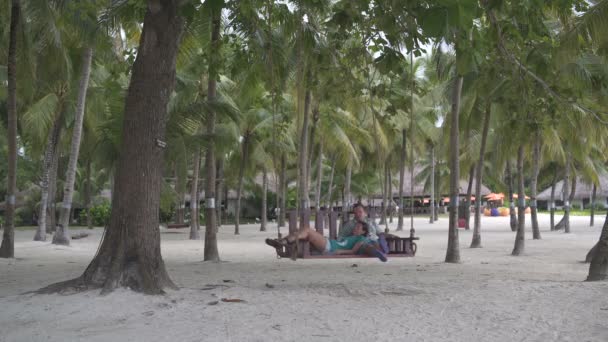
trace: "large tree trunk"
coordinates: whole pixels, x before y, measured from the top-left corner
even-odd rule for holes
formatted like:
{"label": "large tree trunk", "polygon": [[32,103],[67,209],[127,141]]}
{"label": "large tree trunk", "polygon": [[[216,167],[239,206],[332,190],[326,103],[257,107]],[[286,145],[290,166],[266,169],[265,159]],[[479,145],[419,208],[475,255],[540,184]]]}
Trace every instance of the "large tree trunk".
{"label": "large tree trunk", "polygon": [[431,213],[429,222],[434,223],[437,219],[438,212],[437,206],[437,202],[435,194],[436,194],[435,177],[436,177],[435,172],[435,148],[434,144],[431,144],[431,178],[430,182],[431,184],[430,207]]}
{"label": "large tree trunk", "polygon": [[193,161],[193,172],[190,196],[190,230],[189,239],[194,240],[199,240],[200,236],[199,229],[200,231],[199,216],[200,218],[199,209],[199,201],[200,203],[198,185],[199,181],[201,158],[201,150],[198,146],[195,149]]}
{"label": "large tree trunk", "polygon": [[608,271],[608,212],[606,217],[599,240],[594,248],[595,250],[592,254],[591,262],[587,279],[587,281],[592,281],[603,280],[607,279]]}
{"label": "large tree trunk", "polygon": [[460,102],[463,80],[463,76],[458,76],[452,94],[452,99],[450,137],[450,198],[449,228],[448,243],[446,254],[445,262],[454,263],[460,262],[459,241],[458,231],[459,183],[460,172],[459,167],[459,122]]}
{"label": "large tree trunk", "polygon": [[286,157],[285,153],[282,153],[281,158],[281,169],[279,177],[279,185],[280,197],[279,210],[278,227],[284,227],[286,219],[286,206],[287,186],[287,182],[286,167],[287,169],[286,161]]}
{"label": "large tree trunk", "polygon": [[[387,207],[389,218],[389,223],[393,224],[393,211],[394,213],[393,206],[393,190],[392,175],[390,165],[387,169],[388,186],[387,190],[388,196],[388,207]],[[388,226],[387,224],[387,228],[388,230]]]}
{"label": "large tree trunk", "polygon": [[343,196],[341,224],[340,227],[348,221],[348,218],[350,206],[350,199],[351,195],[350,190],[351,186],[352,168],[352,156],[350,156],[349,159],[346,170],[345,180],[344,187]]}
{"label": "large tree trunk", "polygon": [[469,177],[467,189],[467,194],[463,205],[465,206],[466,210],[464,211],[465,217],[465,228],[466,230],[470,230],[470,207],[472,192],[472,187],[473,181],[475,177],[475,164],[473,164],[470,168],[469,173]]}
{"label": "large tree trunk", "polygon": [[93,229],[93,222],[91,214],[91,196],[92,198],[91,189],[91,163],[92,165],[91,159],[87,159],[86,166],[86,176],[84,194],[84,198],[86,214],[86,224],[89,229]]}
{"label": "large tree trunk", "polygon": [[69,225],[70,221],[77,165],[79,154],[80,145],[82,137],[82,131],[85,111],[86,97],[91,69],[93,50],[90,46],[84,49],[82,58],[83,60],[81,79],[79,85],[72,139],[64,189],[63,202],[60,212],[60,218],[52,242],[53,244],[66,245],[70,245]]}
{"label": "large tree trunk", "polygon": [[550,201],[549,206],[550,204],[550,230],[553,231],[555,230],[555,192],[557,176],[557,172],[555,172],[552,181],[551,190]]}
{"label": "large tree trunk", "polygon": [[234,234],[239,236],[240,232],[239,229],[240,219],[241,199],[244,180],[244,174],[245,166],[248,162],[248,155],[249,143],[250,137],[246,134],[243,139],[242,146],[242,151],[240,164],[239,171],[237,191],[237,199],[235,209],[235,229]]}
{"label": "large tree trunk", "polygon": [[[215,197],[216,183],[216,149],[214,139],[209,139],[207,143],[207,149],[205,159],[206,176],[205,189],[205,224],[204,261],[220,261],[217,243],[217,225]],[[209,48],[209,55],[207,100],[210,101],[215,101],[217,93],[217,86],[219,59],[221,56],[221,41],[220,37],[221,21],[221,15],[222,7],[212,7],[211,14],[211,42]],[[216,114],[214,110],[208,112],[207,121],[207,135],[211,137],[215,135]]]}
{"label": "large tree trunk", "polygon": [[7,191],[5,205],[5,226],[3,232],[2,242],[0,246],[0,257],[5,258],[14,258],[14,222],[15,206],[16,184],[17,150],[17,101],[16,94],[17,90],[16,85],[16,57],[17,31],[19,24],[21,11],[19,0],[12,0],[11,5],[11,12],[8,55],[7,65],[8,87],[7,111],[8,157]]}
{"label": "large tree trunk", "polygon": [[322,200],[321,199],[321,189],[323,174],[322,166],[323,156],[323,139],[319,139],[319,151],[317,163],[317,179],[315,191],[315,196],[316,210],[317,214],[319,213],[321,205]]}
{"label": "large tree trunk", "polygon": [[314,145],[316,128],[319,118],[319,104],[316,100],[312,110],[312,124],[310,130],[310,134],[308,140],[308,145],[307,166],[306,170],[307,177],[308,193],[309,193],[313,190],[312,185],[312,164],[314,153]]}
{"label": "large tree trunk", "polygon": [[389,162],[388,157],[387,159],[384,163],[383,168],[384,176],[380,179],[382,179],[382,192],[381,190],[382,196],[381,209],[379,225],[385,224],[387,228],[388,227],[387,222],[387,198],[388,198],[387,194],[388,190],[388,164]]}
{"label": "large tree trunk", "polygon": [[487,142],[487,138],[489,131],[489,127],[491,116],[491,104],[489,103],[486,108],[484,119],[479,159],[477,163],[475,193],[475,199],[474,228],[472,240],[470,248],[481,248],[481,238],[480,234],[481,222],[481,184],[483,180],[485,153]]}
{"label": "large tree trunk", "polygon": [[405,173],[406,151],[406,144],[407,140],[406,129],[402,129],[402,143],[400,151],[399,169],[399,203],[398,218],[397,231],[402,231],[404,223],[404,207],[403,190],[405,178]]}
{"label": "large tree trunk", "polygon": [[533,149],[532,177],[530,185],[530,197],[531,219],[532,225],[533,239],[541,239],[541,236],[538,222],[537,211],[537,202],[536,198],[537,194],[537,185],[538,175],[540,170],[541,146],[541,138],[539,132],[537,132],[535,138]]}
{"label": "large tree trunk", "polygon": [[299,173],[298,188],[299,197],[298,206],[299,211],[309,209],[309,202],[308,172],[307,168],[308,162],[308,135],[309,117],[311,97],[311,92],[308,88],[305,93],[303,120],[300,137],[298,156]]}
{"label": "large tree trunk", "polygon": [[328,190],[325,202],[325,205],[330,211],[332,207],[331,203],[333,191],[333,183],[335,174],[336,158],[332,158],[332,162],[330,176],[329,181]]}
{"label": "large tree trunk", "polygon": [[267,172],[265,168],[263,168],[263,175],[262,196],[262,203],[261,222],[260,231],[266,231],[267,221],[267,199],[268,181]]}
{"label": "large tree trunk", "polygon": [[224,185],[224,159],[225,158],[221,157],[217,159],[217,174],[215,191],[216,195],[216,209],[217,227],[219,228],[222,223],[222,204],[223,200],[222,193],[222,189]]}
{"label": "large tree trunk", "polygon": [[594,218],[595,208],[596,196],[597,188],[596,184],[593,184],[591,200],[590,205],[590,227],[593,227],[594,225]]}
{"label": "large tree trunk", "polygon": [[57,197],[58,175],[58,171],[60,154],[57,146],[54,153],[53,160],[49,174],[48,206],[47,207],[47,227],[49,227],[48,231],[55,233],[56,228],[57,212],[56,207]]}
{"label": "large tree trunk", "polygon": [[[60,138],[61,128],[61,115],[58,113],[57,117],[56,117],[48,137],[46,147],[43,163],[41,180],[40,185],[41,190],[40,211],[38,219],[38,227],[33,241],[46,241],[47,225],[47,213],[48,209],[53,207],[49,203],[54,201],[54,194],[51,194],[50,188],[51,178],[56,178],[51,175],[57,153],[56,149]],[[55,212],[51,211],[51,216],[53,216]]]}
{"label": "large tree trunk", "polygon": [[566,163],[565,172],[562,190],[563,188],[564,208],[564,215],[560,221],[555,227],[556,231],[557,230],[565,229],[564,233],[570,233],[570,220],[569,220],[571,204],[574,198],[576,185],[576,177],[572,177],[572,188],[570,192],[570,177],[571,169],[572,157],[570,152],[568,152],[566,158]]}
{"label": "large tree trunk", "polygon": [[523,167],[524,159],[524,149],[523,145],[518,148],[517,170],[518,176],[518,221],[517,232],[515,240],[514,248],[512,252],[512,256],[517,256],[521,255],[524,251],[525,243],[525,204],[524,181],[524,171]]}
{"label": "large tree trunk", "polygon": [[511,166],[510,161],[511,160],[507,159],[506,166],[506,173],[508,190],[509,206],[510,222],[510,226],[512,231],[517,231],[517,220],[515,210],[515,204],[513,200],[513,176],[511,170]]}
{"label": "large tree trunk", "polygon": [[65,290],[83,290],[103,287],[102,293],[107,293],[117,287],[126,287],[149,294],[162,294],[165,287],[176,288],[166,272],[160,249],[159,211],[165,132],[167,117],[167,105],[175,83],[175,61],[183,24],[175,0],[149,1],[137,56],[133,65],[131,80],[125,102],[122,139],[122,149],[118,161],[114,186],[110,224],[106,230],[97,254],[81,276],[73,280],[52,285],[40,290],[40,292],[57,292]]}

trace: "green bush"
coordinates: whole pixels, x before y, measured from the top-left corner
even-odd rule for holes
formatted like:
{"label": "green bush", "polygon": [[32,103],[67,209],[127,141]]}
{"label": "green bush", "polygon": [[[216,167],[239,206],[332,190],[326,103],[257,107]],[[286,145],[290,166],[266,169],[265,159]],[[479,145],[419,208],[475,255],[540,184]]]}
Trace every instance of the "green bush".
{"label": "green bush", "polygon": [[[109,224],[110,217],[111,213],[111,207],[109,201],[105,201],[101,203],[91,207],[90,209],[92,220],[94,226],[105,226]],[[81,225],[85,223],[87,219],[87,211],[83,210],[80,214],[79,221],[80,219]]]}

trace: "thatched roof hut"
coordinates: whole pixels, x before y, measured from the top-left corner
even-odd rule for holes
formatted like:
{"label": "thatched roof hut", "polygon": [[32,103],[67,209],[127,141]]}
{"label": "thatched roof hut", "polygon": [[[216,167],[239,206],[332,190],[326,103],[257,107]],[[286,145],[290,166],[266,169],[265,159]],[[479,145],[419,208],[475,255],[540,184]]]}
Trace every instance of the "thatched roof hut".
{"label": "thatched roof hut", "polygon": [[[589,199],[592,197],[593,185],[585,181],[578,177],[577,180],[574,199],[578,200]],[[599,178],[600,183],[596,191],[596,198],[608,198],[608,174],[602,174]],[[537,195],[537,200],[544,201],[549,201],[551,196],[551,186],[550,186],[544,190]],[[563,200],[563,180],[556,183],[555,192],[555,200]]]}

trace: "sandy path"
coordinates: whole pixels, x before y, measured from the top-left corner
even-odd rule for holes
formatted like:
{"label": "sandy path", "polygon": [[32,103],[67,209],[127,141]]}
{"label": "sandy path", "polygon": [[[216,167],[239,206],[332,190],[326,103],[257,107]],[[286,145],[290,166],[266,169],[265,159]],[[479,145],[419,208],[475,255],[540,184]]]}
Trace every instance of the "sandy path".
{"label": "sandy path", "polygon": [[[0,341],[318,341],[400,341],[608,341],[608,282],[585,283],[588,265],[581,263],[586,253],[598,238],[601,227],[588,228],[588,217],[572,217],[572,234],[542,230],[543,239],[534,241],[528,228],[525,256],[510,257],[514,236],[508,227],[508,218],[482,218],[482,249],[468,249],[472,232],[460,230],[461,264],[443,264],[447,240],[446,217],[431,226],[426,218],[416,218],[417,235],[421,238],[416,258],[395,258],[384,264],[372,259],[306,260],[277,260],[272,249],[262,244],[265,237],[276,235],[276,231],[261,233],[252,225],[242,227],[240,236],[231,235],[233,227],[223,227],[219,235],[221,263],[202,263],[203,242],[188,240],[187,230],[162,232],[162,253],[172,278],[181,288],[164,296],[145,296],[122,289],[102,298],[96,291],[67,296],[18,294],[79,275],[91,259],[98,245],[101,230],[97,228],[89,238],[72,241],[72,247],[56,247],[49,244],[30,241],[34,232],[17,232],[16,260],[0,260]],[[220,298],[238,298],[247,301],[242,303],[221,303]],[[541,227],[548,227],[548,216],[540,215]],[[598,225],[603,224],[603,217],[597,217]]]}

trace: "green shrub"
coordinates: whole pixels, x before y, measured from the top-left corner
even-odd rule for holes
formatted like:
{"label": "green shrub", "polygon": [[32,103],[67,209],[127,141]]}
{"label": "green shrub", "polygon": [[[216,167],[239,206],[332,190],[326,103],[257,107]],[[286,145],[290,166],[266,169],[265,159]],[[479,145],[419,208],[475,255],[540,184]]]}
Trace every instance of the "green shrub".
{"label": "green shrub", "polygon": [[[111,210],[110,201],[104,201],[101,203],[91,207],[90,210],[92,221],[94,226],[107,226],[110,220]],[[80,214],[79,221],[80,219],[81,225],[85,223],[87,219],[87,211],[83,210]]]}

